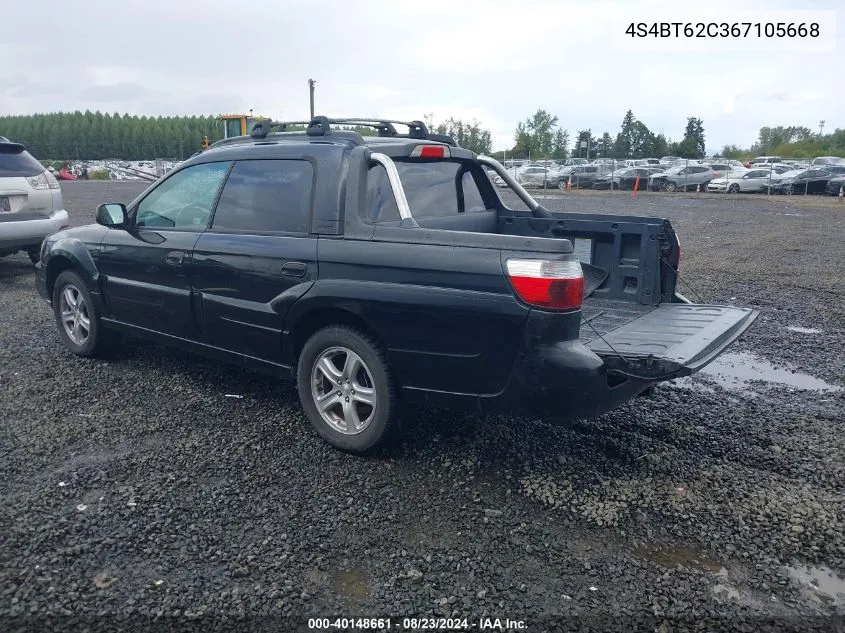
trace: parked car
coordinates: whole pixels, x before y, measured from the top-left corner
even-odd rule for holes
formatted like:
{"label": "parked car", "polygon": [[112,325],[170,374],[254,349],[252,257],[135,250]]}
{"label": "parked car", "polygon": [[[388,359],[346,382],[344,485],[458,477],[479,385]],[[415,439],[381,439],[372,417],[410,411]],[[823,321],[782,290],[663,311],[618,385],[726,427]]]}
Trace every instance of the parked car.
{"label": "parked car", "polygon": [[657,169],[642,167],[629,168],[629,166],[615,170],[614,172],[600,176],[596,179],[593,185],[594,189],[612,189],[633,190],[638,175],[640,178],[640,188],[645,189],[647,185],[648,179],[653,174],[658,173]]}
{"label": "parked car", "polygon": [[841,165],[829,165],[825,165],[819,168],[835,176],[841,175],[845,174],[845,164]]}
{"label": "parked car", "polygon": [[[396,426],[397,406],[465,407],[477,412],[519,412],[564,419],[591,416],[613,409],[658,382],[694,373],[717,357],[753,323],[758,312],[735,306],[692,304],[676,292],[680,246],[670,222],[661,218],[563,213],[547,211],[493,159],[477,156],[415,123],[410,134],[363,138],[355,132],[332,129],[330,119],[314,118],[305,132],[271,133],[269,125],[257,124],[249,136],[224,139],[177,167],[129,204],[103,204],[96,210],[96,223],[58,232],[45,240],[36,276],[37,293],[51,305],[61,343],[74,354],[87,357],[117,352],[116,337],[125,333],[294,380],[306,417],[318,434],[335,447],[362,453],[387,439]],[[508,209],[482,171],[491,166],[509,185],[528,210]]]}
{"label": "parked car", "polygon": [[771,172],[767,169],[753,169],[749,170],[728,172],[727,176],[713,179],[707,186],[707,191],[719,193],[760,192],[764,191],[767,186],[771,181]]}
{"label": "parked car", "polygon": [[521,169],[517,174],[517,181],[522,185],[526,187],[558,187],[558,183],[561,177],[559,170],[536,165],[532,165]]}
{"label": "parked car", "polygon": [[38,262],[40,245],[46,236],[69,226],[69,217],[64,205],[60,186],[55,176],[30,154],[23,145],[4,140],[0,144],[0,257],[20,251],[26,251],[33,263]]}
{"label": "parked car", "polygon": [[845,175],[841,175],[832,177],[828,182],[826,189],[827,194],[833,196],[839,196],[845,187]]}
{"label": "parked car", "polygon": [[664,156],[659,159],[659,164],[664,165],[673,165],[678,162],[685,160],[680,157],[674,156]]}
{"label": "parked car", "polygon": [[756,167],[783,162],[783,158],[776,156],[761,156],[754,158],[751,162],[752,167]]}
{"label": "parked car", "polygon": [[716,177],[716,173],[708,167],[703,165],[686,165],[681,164],[669,168],[665,171],[652,175],[649,180],[649,189],[656,191],[662,190],[672,192],[678,189],[685,190],[695,190],[699,187],[706,189],[707,184]]}
{"label": "parked car", "polygon": [[790,195],[795,194],[812,194],[825,193],[832,174],[822,169],[808,169],[804,170],[796,170],[782,174],[780,178],[772,181],[772,184],[768,188],[769,193]]}
{"label": "parked car", "polygon": [[578,189],[590,189],[599,177],[612,172],[612,165],[599,165],[591,164],[574,167],[571,172],[559,181],[559,188],[565,188],[570,180],[573,188]]}
{"label": "parked car", "polygon": [[831,156],[824,156],[822,157],[818,157],[812,160],[811,166],[817,166],[838,165],[840,166],[845,165],[845,158],[841,157]]}

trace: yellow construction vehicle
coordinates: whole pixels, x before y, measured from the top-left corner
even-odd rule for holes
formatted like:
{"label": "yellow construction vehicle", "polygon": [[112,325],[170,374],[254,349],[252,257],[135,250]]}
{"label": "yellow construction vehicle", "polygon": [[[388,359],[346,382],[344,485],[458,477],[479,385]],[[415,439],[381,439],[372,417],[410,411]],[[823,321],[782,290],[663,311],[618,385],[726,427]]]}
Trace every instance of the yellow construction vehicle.
{"label": "yellow construction vehicle", "polygon": [[[234,137],[248,135],[252,128],[253,124],[259,121],[270,121],[269,117],[257,116],[242,114],[223,114],[216,117],[216,120],[222,122],[223,126],[223,139]],[[210,137],[206,135],[202,137],[201,151],[207,150],[211,143]]]}
{"label": "yellow construction vehicle", "polygon": [[246,136],[250,131],[254,123],[258,121],[269,121],[269,117],[258,116],[254,116],[250,113],[249,115],[239,114],[225,114],[217,116],[217,120],[223,122],[223,138],[227,138],[239,136]]}

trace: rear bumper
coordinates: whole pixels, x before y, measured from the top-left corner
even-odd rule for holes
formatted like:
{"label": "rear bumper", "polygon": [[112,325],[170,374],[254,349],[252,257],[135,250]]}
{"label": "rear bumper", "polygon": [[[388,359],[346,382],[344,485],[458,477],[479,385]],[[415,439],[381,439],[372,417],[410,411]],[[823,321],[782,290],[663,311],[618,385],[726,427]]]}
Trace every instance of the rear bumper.
{"label": "rear bumper", "polygon": [[38,219],[13,219],[14,214],[3,214],[0,218],[0,249],[22,248],[23,247],[40,245],[45,237],[69,225],[69,217],[67,211],[63,209],[53,212],[48,218]]}
{"label": "rear bumper", "polygon": [[557,316],[533,310],[526,326],[525,339],[505,388],[498,394],[465,394],[413,389],[403,389],[403,398],[411,403],[450,409],[458,409],[488,414],[503,413],[536,416],[560,421],[598,416],[628,401],[649,387],[654,382],[610,376],[604,362],[578,340],[560,340],[560,332],[551,332]]}

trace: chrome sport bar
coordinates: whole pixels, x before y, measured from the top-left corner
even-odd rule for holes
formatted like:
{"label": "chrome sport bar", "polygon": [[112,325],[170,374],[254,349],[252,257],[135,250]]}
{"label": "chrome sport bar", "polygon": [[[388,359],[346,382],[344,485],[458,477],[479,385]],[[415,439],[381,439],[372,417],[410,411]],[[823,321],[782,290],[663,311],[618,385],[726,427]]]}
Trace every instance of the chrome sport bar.
{"label": "chrome sport bar", "polygon": [[370,159],[384,167],[397,205],[400,216],[403,220],[413,220],[411,212],[398,171],[395,164],[390,157],[382,153],[375,152],[370,154]]}
{"label": "chrome sport bar", "polygon": [[499,162],[491,157],[482,155],[477,155],[477,162],[494,170],[528,207],[533,212],[541,206],[511,175]]}

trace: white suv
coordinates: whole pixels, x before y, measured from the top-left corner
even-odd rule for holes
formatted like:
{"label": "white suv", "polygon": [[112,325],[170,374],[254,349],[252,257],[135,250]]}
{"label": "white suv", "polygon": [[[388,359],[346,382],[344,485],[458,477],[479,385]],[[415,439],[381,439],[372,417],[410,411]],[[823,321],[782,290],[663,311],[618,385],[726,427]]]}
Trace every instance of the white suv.
{"label": "white suv", "polygon": [[69,218],[64,206],[59,184],[55,177],[27,152],[24,146],[0,137],[0,257],[22,250],[27,252],[34,264],[38,261],[41,243],[46,236],[69,226]]}

